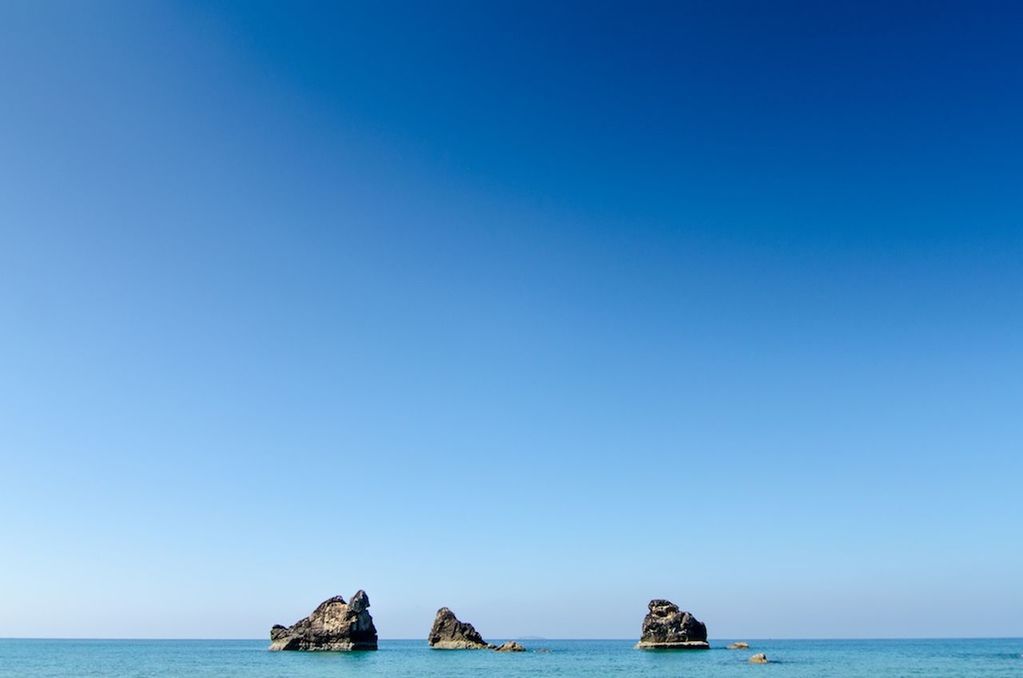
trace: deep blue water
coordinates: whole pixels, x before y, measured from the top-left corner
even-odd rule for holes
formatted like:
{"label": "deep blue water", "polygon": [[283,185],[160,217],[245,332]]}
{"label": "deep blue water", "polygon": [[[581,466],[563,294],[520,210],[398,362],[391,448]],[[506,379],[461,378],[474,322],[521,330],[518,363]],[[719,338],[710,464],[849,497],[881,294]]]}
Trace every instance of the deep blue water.
{"label": "deep blue water", "polygon": [[[528,648],[550,651],[502,655],[487,651],[433,651],[422,641],[381,641],[380,651],[356,653],[270,653],[264,640],[190,641],[166,640],[38,640],[0,639],[0,676],[35,677],[213,677],[296,678],[320,676],[457,677],[482,676],[540,676],[719,677],[769,675],[773,678],[834,677],[1020,678],[1023,674],[1023,639],[919,640],[799,640],[751,641],[747,652],[723,649],[727,641],[714,641],[712,650],[700,652],[656,652],[633,650],[631,641],[524,641]],[[746,660],[755,652],[765,652],[773,662],[767,665],[749,665]]]}

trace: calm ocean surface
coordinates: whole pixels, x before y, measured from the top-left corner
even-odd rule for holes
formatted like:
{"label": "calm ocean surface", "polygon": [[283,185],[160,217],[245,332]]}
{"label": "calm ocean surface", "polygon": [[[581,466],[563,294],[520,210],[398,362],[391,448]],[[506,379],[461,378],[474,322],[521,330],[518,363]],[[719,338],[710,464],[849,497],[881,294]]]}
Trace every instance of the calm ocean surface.
{"label": "calm ocean surface", "polygon": [[[34,640],[0,639],[0,677],[83,677],[92,676],[157,677],[184,676],[189,678],[241,676],[259,678],[294,678],[326,676],[452,677],[487,676],[667,676],[724,677],[768,674],[773,677],[905,677],[994,678],[1023,677],[1023,639],[834,641],[813,640],[751,641],[748,652],[722,649],[728,641],[713,641],[714,649],[701,652],[654,652],[633,650],[631,641],[528,641],[527,647],[549,649],[549,653],[500,654],[484,651],[432,651],[424,641],[381,641],[380,651],[347,654],[267,652],[267,641],[184,641]],[[745,663],[753,652],[765,652],[775,663],[757,666]]]}

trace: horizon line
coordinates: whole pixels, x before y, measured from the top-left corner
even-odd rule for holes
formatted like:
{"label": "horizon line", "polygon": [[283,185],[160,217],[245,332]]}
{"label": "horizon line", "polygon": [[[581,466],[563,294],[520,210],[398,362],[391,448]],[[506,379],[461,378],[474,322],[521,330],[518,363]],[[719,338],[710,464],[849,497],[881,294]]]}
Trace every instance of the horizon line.
{"label": "horizon line", "polygon": [[[940,640],[944,641],[961,640],[1023,640],[1023,636],[968,636],[894,636],[872,637],[765,637],[743,636],[712,638],[707,642],[721,642],[741,640],[750,641],[885,641]],[[243,642],[263,641],[267,639],[259,637],[127,637],[56,636],[0,636],[0,641],[19,640],[46,641],[167,641],[216,642],[220,641]],[[491,639],[500,640],[522,640],[532,642],[556,642],[573,641],[636,642],[636,637],[580,637],[570,638],[511,636],[494,635]],[[426,638],[398,638],[379,638],[379,642],[405,642],[418,641],[427,642]]]}

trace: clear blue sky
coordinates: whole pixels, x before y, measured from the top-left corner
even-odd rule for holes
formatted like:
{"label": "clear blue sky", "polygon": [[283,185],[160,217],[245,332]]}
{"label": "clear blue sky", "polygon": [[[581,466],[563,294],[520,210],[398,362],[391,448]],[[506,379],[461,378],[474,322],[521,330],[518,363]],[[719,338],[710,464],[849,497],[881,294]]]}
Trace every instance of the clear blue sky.
{"label": "clear blue sky", "polygon": [[0,636],[264,637],[273,622],[291,623],[327,596],[367,589],[382,637],[424,637],[436,608],[447,604],[489,636],[636,637],[648,598],[669,597],[696,613],[717,637],[1023,635],[1023,124],[1023,10],[1018,3],[871,2],[527,3],[30,2],[0,2]]}

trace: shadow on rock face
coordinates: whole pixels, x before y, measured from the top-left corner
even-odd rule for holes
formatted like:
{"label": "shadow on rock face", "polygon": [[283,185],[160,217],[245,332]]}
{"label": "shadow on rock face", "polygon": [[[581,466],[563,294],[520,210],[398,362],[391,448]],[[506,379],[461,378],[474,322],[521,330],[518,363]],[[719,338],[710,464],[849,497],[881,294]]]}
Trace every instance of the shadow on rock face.
{"label": "shadow on rock face", "polygon": [[378,649],[378,637],[372,618],[368,611],[370,604],[366,593],[360,589],[347,604],[341,596],[336,596],[323,602],[309,615],[289,627],[274,625],[270,632],[271,643],[269,649],[273,651],[346,651]]}
{"label": "shadow on rock face", "polygon": [[648,605],[648,612],[643,621],[641,638],[636,647],[640,649],[708,649],[706,626],[689,612],[680,610],[678,606],[668,600],[654,599]]}

